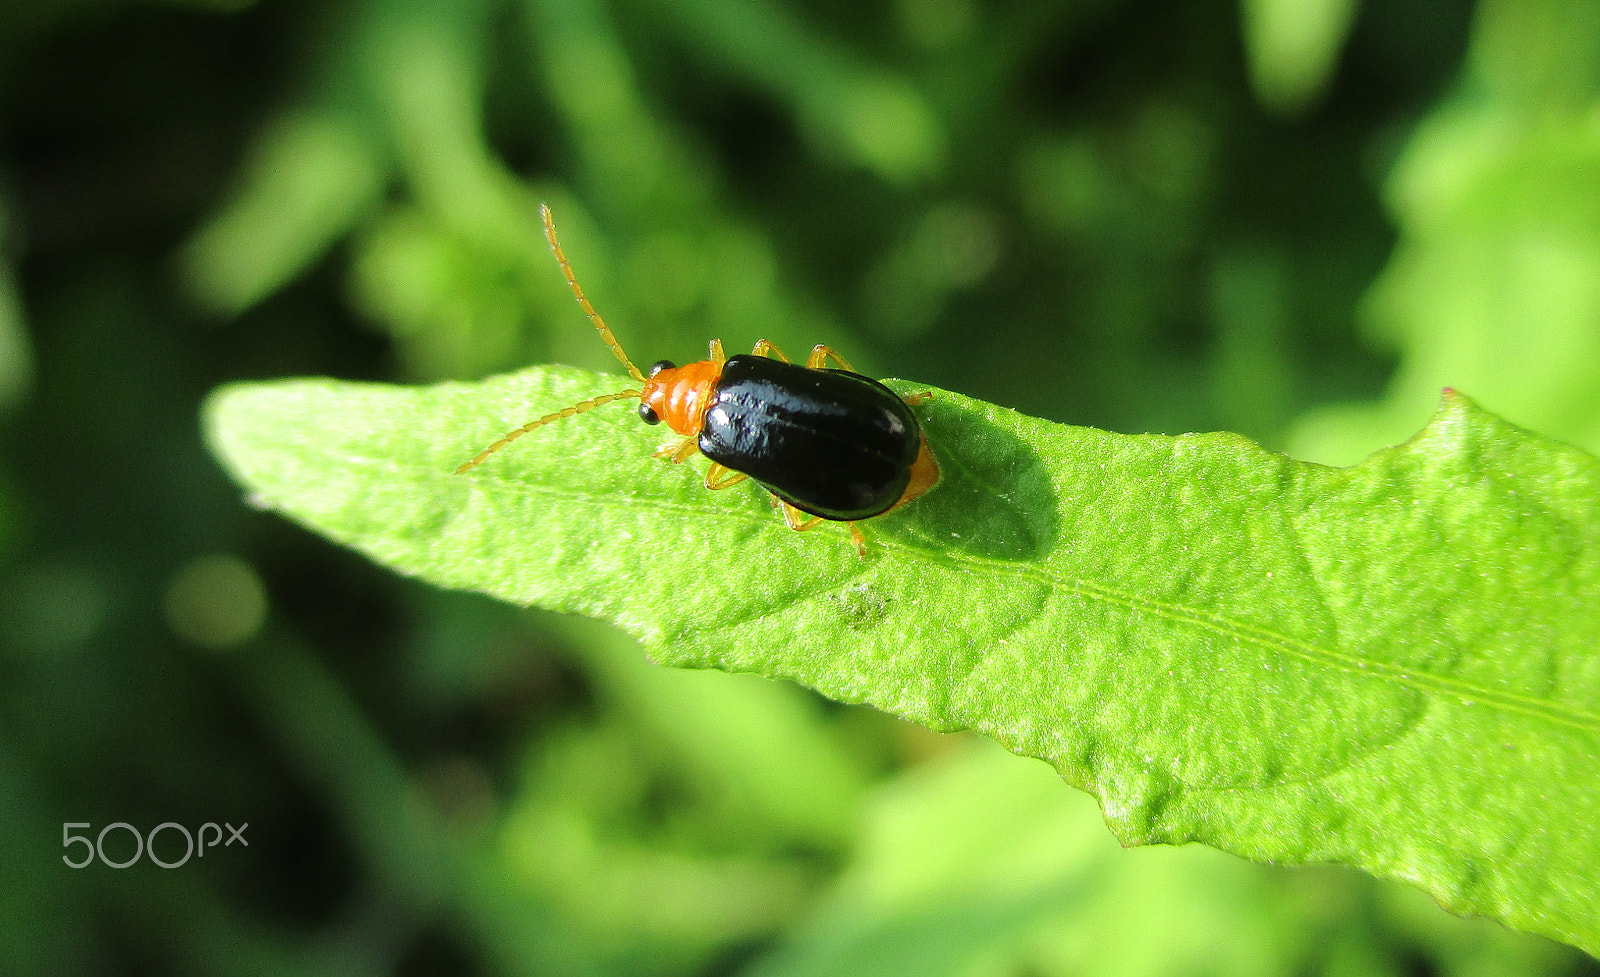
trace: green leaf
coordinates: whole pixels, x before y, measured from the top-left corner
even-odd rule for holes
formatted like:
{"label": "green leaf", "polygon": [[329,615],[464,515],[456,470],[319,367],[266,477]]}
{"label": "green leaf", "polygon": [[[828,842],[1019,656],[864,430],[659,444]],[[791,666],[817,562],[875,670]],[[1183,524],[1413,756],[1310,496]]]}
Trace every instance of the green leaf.
{"label": "green leaf", "polygon": [[751,483],[712,493],[701,486],[703,463],[674,467],[650,457],[663,438],[624,407],[609,407],[536,431],[463,477],[451,471],[492,439],[538,414],[624,386],[621,379],[550,366],[476,383],[410,389],[307,379],[222,389],[206,408],[212,446],[256,501],[409,575],[518,602],[610,619],[641,638],[659,662],[792,678],[839,700],[866,703],[937,729],[976,728],[1018,753],[1048,759],[1068,781],[1097,795],[1111,828],[1125,844],[1202,842],[1257,860],[1343,863],[1420,886],[1454,912],[1484,914],[1600,953],[1600,461],[1517,428],[1451,391],[1422,433],[1347,470],[1295,462],[1233,435],[1125,436],[1038,420],[940,390],[919,409],[944,474],[933,493],[865,526],[872,552],[860,559],[839,526],[791,533]]}

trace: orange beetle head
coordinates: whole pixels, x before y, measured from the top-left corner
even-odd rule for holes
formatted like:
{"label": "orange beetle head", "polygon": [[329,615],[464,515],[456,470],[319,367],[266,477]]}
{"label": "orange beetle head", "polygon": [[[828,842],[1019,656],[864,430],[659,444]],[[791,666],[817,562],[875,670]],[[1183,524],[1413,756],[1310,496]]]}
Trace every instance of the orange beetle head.
{"label": "orange beetle head", "polygon": [[664,360],[653,365],[640,395],[640,416],[647,424],[665,421],[672,430],[684,437],[698,434],[722,366],[709,360],[696,362],[680,367]]}

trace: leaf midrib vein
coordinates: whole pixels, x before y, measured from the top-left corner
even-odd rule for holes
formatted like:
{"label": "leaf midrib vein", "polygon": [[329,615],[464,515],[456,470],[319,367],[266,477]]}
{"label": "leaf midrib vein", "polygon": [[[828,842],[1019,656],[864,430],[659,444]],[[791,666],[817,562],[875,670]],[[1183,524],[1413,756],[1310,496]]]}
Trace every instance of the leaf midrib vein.
{"label": "leaf midrib vein", "polygon": [[1387,679],[1418,691],[1451,694],[1465,701],[1527,715],[1592,734],[1600,734],[1600,715],[1564,705],[1489,689],[1475,684],[1415,669],[1409,669],[1314,645],[1257,625],[1234,621],[1216,612],[1128,593],[1104,585],[1046,571],[968,555],[941,555],[888,543],[885,547],[916,554],[927,561],[986,568],[994,572],[1022,575],[1089,599],[1120,605],[1134,611],[1150,613],[1176,623],[1186,624],[1247,644],[1285,653],[1322,667]]}
{"label": "leaf midrib vein", "polygon": [[[875,545],[927,563],[943,564],[952,569],[969,569],[1024,576],[1092,600],[1103,601],[1204,630],[1232,640],[1293,656],[1316,666],[1386,679],[1420,692],[1450,694],[1464,701],[1513,712],[1600,736],[1600,714],[1555,703],[1494,690],[1475,684],[1415,669],[1409,669],[1328,648],[1322,648],[1263,627],[1232,620],[1216,612],[1128,593],[1105,585],[1010,562],[969,555],[941,553],[880,540]],[[596,494],[546,484],[520,483],[518,489],[606,501]],[[626,501],[629,506],[644,506],[676,511],[695,510],[702,507],[664,499],[633,498]],[[716,508],[719,517],[753,523],[770,521],[730,509]]]}

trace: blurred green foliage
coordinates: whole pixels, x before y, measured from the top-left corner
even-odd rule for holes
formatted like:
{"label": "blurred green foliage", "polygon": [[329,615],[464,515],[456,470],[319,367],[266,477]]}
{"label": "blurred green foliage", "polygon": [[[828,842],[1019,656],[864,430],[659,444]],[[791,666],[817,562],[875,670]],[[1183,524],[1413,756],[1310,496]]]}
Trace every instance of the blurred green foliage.
{"label": "blurred green foliage", "polygon": [[[1346,462],[1418,428],[1447,382],[1515,422],[1600,451],[1600,30],[1587,0],[1371,3],[891,0],[881,3],[392,0],[126,3],[13,0],[0,11],[0,826],[0,969],[20,973],[1063,974],[1067,973],[1594,974],[1594,961],[1552,944],[1444,915],[1416,894],[1325,869],[1270,870],[1199,850],[1116,851],[1089,806],[1037,765],[757,679],[657,670],[616,634],[398,580],[244,505],[200,448],[195,408],[224,380],[303,374],[410,380],[473,377],[538,361],[611,366],[573,306],[538,234],[535,206],[550,200],[584,285],[636,358],[694,359],[707,341],[835,344],[868,372],[911,377],[1043,416],[1137,432],[1230,428],[1309,458]],[[219,847],[177,869],[62,865],[62,823],[248,822],[249,848]],[[684,580],[684,601],[716,601]]]}

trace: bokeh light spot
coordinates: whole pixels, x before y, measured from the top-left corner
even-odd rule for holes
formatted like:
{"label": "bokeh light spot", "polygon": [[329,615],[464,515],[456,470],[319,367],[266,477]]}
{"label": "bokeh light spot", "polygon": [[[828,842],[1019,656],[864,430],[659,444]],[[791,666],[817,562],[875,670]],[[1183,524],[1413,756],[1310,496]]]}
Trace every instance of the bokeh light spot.
{"label": "bokeh light spot", "polygon": [[265,618],[267,603],[265,587],[252,567],[237,556],[221,554],[198,557],[185,564],[172,576],[166,591],[165,610],[169,625],[175,634],[192,644],[212,650],[226,650],[246,642],[260,630]]}

